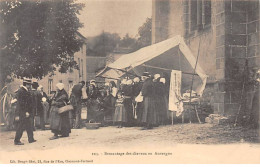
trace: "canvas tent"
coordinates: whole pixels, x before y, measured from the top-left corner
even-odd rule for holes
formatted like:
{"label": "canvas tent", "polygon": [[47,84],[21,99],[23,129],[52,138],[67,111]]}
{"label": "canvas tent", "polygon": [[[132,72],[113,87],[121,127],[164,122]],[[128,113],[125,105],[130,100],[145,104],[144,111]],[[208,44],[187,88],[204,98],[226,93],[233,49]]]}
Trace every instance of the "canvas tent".
{"label": "canvas tent", "polygon": [[192,74],[194,74],[194,70],[195,66],[196,66],[195,73],[196,75],[193,82],[193,87],[196,92],[201,95],[202,94],[206,84],[207,76],[204,71],[199,64],[196,65],[196,58],[192,53],[189,48],[185,43],[183,38],[180,36],[176,36],[166,40],[143,48],[135,52],[128,54],[123,55],[118,59],[114,62],[108,65],[101,71],[97,75],[97,77],[114,78],[118,79],[126,75],[136,75],[140,76],[144,71],[148,71],[152,74],[159,73],[163,73],[170,76],[171,70],[179,70],[183,72],[182,83],[182,88],[187,90],[190,87],[192,79]]}

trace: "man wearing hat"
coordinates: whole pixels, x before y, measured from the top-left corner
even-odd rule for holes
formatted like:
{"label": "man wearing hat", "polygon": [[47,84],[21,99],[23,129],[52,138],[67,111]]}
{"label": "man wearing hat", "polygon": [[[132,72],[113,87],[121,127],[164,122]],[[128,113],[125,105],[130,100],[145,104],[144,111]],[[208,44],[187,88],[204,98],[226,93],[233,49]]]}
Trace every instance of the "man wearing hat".
{"label": "man wearing hat", "polygon": [[23,84],[20,88],[17,93],[17,109],[19,116],[19,120],[18,125],[16,131],[14,143],[16,145],[23,145],[23,144],[20,140],[23,134],[23,131],[26,130],[28,138],[29,143],[31,143],[36,142],[36,141],[33,136],[33,130],[31,124],[32,111],[31,104],[31,95],[29,91],[29,90],[31,86],[31,80],[27,79],[25,79],[23,80]]}
{"label": "man wearing hat", "polygon": [[82,81],[77,84],[78,85],[73,86],[70,98],[71,104],[73,105],[74,109],[74,114],[73,114],[75,119],[75,123],[74,128],[78,129],[80,128],[81,120],[81,104],[82,100],[81,102],[82,94],[82,89],[85,85],[85,81]]}
{"label": "man wearing hat", "polygon": [[[32,100],[32,114],[33,112],[32,119],[32,124],[33,130],[35,130],[35,126],[39,127],[39,125],[42,130],[45,130],[44,117],[43,106],[41,102],[42,97],[41,93],[37,90],[39,86],[38,82],[34,81],[32,84],[32,88],[30,92],[31,92]],[[38,117],[39,119],[36,119],[36,115]]]}

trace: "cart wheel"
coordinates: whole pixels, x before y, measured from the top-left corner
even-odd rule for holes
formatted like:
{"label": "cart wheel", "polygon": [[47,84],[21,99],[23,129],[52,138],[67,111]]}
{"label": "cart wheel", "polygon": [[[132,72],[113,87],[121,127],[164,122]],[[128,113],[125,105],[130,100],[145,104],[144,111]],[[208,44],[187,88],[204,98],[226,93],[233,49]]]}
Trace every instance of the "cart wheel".
{"label": "cart wheel", "polygon": [[7,122],[8,116],[11,109],[11,97],[13,97],[9,94],[5,93],[1,99],[1,114],[2,112],[1,116],[2,116],[1,120],[3,120],[3,123],[6,124]]}

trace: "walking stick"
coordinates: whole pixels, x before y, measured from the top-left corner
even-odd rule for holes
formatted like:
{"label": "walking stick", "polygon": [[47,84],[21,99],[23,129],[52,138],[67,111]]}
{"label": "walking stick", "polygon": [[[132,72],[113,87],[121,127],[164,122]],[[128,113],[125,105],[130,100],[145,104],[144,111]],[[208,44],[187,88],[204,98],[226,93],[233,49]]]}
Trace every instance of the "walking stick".
{"label": "walking stick", "polygon": [[[192,81],[190,91],[190,99],[189,103],[191,106],[191,99],[193,86],[194,76],[195,74],[198,61],[200,50],[201,36],[200,38],[198,50],[196,61],[193,74],[192,77]],[[195,112],[198,120],[200,124],[201,124],[201,122],[196,108],[195,111]],[[190,124],[191,122],[191,115],[189,111],[190,119],[189,117],[190,120]]]}

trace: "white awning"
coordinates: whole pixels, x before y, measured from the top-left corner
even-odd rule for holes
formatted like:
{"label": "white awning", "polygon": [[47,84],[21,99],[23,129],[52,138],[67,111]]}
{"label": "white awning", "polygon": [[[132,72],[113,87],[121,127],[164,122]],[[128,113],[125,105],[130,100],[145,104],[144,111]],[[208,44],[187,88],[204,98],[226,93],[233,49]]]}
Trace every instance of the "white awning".
{"label": "white awning", "polygon": [[[143,48],[135,52],[128,54],[123,55],[113,63],[112,63],[107,66],[100,72],[96,75],[98,76],[114,78],[119,78],[127,72],[133,72],[138,75],[141,75],[143,71],[153,71],[158,73],[158,69],[180,70],[181,71],[192,74],[194,73],[194,68],[196,67],[195,73],[199,76],[200,80],[194,82],[196,91],[198,94],[202,94],[206,84],[207,75],[198,63],[196,66],[196,58],[192,53],[189,48],[185,43],[183,37],[178,35],[172,38],[166,40]],[[189,77],[184,77],[184,81],[187,82],[191,80],[189,75]]]}

